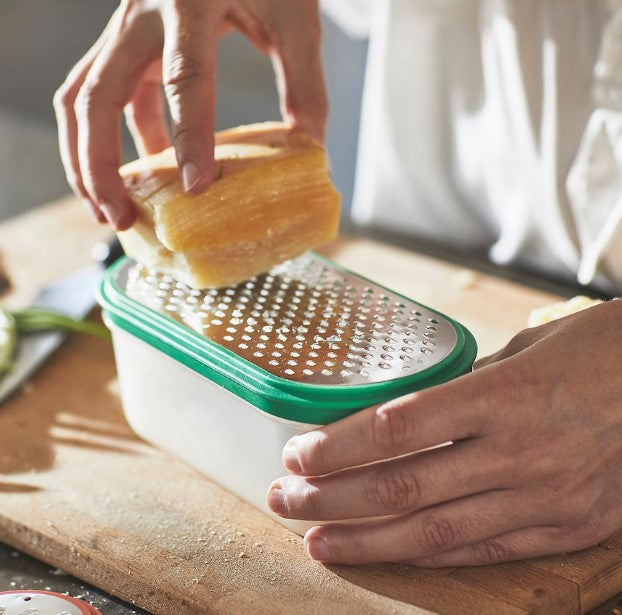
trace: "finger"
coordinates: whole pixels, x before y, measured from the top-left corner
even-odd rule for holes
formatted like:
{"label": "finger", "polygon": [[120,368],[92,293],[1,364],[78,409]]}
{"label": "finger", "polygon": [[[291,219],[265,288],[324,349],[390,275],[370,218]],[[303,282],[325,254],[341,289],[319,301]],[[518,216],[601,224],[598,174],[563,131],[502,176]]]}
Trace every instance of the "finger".
{"label": "finger", "polygon": [[321,28],[317,0],[302,0],[295,11],[279,11],[276,17],[280,22],[274,29],[279,33],[272,55],[283,118],[296,128],[306,131],[322,143],[324,139],[328,108],[321,58]]}
{"label": "finger", "polygon": [[482,378],[477,374],[469,374],[443,385],[417,392],[359,412],[347,418],[320,429],[292,438],[286,445],[283,452],[283,464],[290,472],[312,476],[320,476],[342,469],[410,453],[447,442],[473,437],[480,432],[486,416],[494,410],[492,396],[494,377]]}
{"label": "finger", "polygon": [[425,509],[416,513],[372,524],[341,525],[337,524],[312,527],[307,533],[304,540],[310,558],[327,563],[337,563],[352,564],[395,561],[413,561],[488,540],[492,537],[512,531],[536,525],[545,525],[547,512],[529,505],[522,492],[500,490],[484,493]]}
{"label": "finger", "polygon": [[481,369],[485,367],[516,355],[532,347],[540,341],[544,340],[556,331],[558,323],[548,324],[537,327],[533,327],[525,329],[516,334],[505,346],[497,352],[493,354],[476,361],[473,367],[474,370]]}
{"label": "finger", "polygon": [[181,174],[182,185],[187,192],[199,193],[209,185],[214,177],[215,82],[217,58],[217,30],[220,17],[219,4],[190,1],[174,12],[167,14],[165,21],[165,41],[163,57],[163,84],[172,124],[172,140]]}
{"label": "finger", "polygon": [[53,102],[57,123],[60,156],[69,185],[75,194],[83,199],[98,222],[103,223],[107,222],[104,215],[90,198],[83,183],[79,166],[78,149],[78,138],[77,123],[74,108],[76,98],[86,76],[98,54],[104,45],[111,30],[116,27],[117,12],[115,13],[98,39],[86,54],[72,69],[64,82],[54,94]]}
{"label": "finger", "polygon": [[136,88],[129,103],[125,108],[125,116],[127,125],[134,140],[139,156],[160,152],[171,144],[165,120],[161,88],[161,61],[158,60],[151,65]]}
{"label": "finger", "polygon": [[513,476],[511,469],[514,462],[508,456],[487,454],[479,440],[467,440],[446,447],[383,463],[370,465],[318,478],[308,478],[292,475],[279,479],[273,483],[269,495],[268,502],[271,509],[281,516],[294,519],[329,520],[360,518],[409,513],[436,504],[493,489],[510,487],[507,476]]}
{"label": "finger", "polygon": [[424,567],[444,567],[486,565],[535,557],[551,554],[577,550],[589,546],[578,541],[565,529],[554,526],[541,526],[522,529],[510,532],[463,547],[451,550],[431,556],[411,560],[407,563]]}
{"label": "finger", "polygon": [[78,128],[78,154],[83,183],[91,199],[97,204],[111,224],[118,230],[124,230],[130,227],[135,218],[135,208],[125,189],[118,172],[121,160],[120,125],[121,113],[145,70],[159,51],[153,43],[142,43],[151,39],[144,30],[150,30],[153,25],[143,21],[125,21],[124,28],[114,36],[110,37],[95,60],[77,96],[75,105]]}

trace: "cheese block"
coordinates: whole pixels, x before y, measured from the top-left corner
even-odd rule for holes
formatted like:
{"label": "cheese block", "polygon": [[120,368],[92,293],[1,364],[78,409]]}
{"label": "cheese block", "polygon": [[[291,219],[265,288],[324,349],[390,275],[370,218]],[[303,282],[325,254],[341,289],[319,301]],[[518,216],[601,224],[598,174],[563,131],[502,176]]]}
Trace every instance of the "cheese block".
{"label": "cheese block", "polygon": [[593,299],[582,295],[578,295],[566,301],[559,302],[538,308],[531,311],[528,321],[528,326],[533,327],[538,326],[569,315],[602,303],[600,299]]}
{"label": "cheese block", "polygon": [[337,235],[341,198],[330,181],[325,149],[307,133],[295,131],[278,122],[267,122],[217,132],[215,149],[216,179],[203,194],[192,196],[183,192],[173,148],[135,161],[122,167],[119,172],[140,213],[132,228],[118,234],[126,254],[150,268],[169,275],[195,288],[220,287],[235,285],[333,239]]}

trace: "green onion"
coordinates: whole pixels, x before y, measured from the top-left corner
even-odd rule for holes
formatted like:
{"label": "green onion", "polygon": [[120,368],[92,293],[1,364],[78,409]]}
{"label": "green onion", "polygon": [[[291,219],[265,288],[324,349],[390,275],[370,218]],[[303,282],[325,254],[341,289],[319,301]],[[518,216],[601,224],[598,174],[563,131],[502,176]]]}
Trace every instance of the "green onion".
{"label": "green onion", "polygon": [[84,320],[75,319],[60,312],[36,307],[31,307],[20,310],[12,311],[0,308],[0,375],[11,368],[17,344],[18,335],[46,331],[66,331],[86,334],[110,340],[111,335],[107,328],[100,324]]}
{"label": "green onion", "polygon": [[12,313],[0,308],[0,374],[11,368],[14,354],[17,342],[17,328],[16,321]]}
{"label": "green onion", "polygon": [[103,325],[84,320],[80,320],[72,318],[62,313],[42,308],[30,307],[12,313],[16,321],[18,333],[28,333],[41,331],[60,330],[87,334],[106,339],[110,339],[110,333],[107,328]]}

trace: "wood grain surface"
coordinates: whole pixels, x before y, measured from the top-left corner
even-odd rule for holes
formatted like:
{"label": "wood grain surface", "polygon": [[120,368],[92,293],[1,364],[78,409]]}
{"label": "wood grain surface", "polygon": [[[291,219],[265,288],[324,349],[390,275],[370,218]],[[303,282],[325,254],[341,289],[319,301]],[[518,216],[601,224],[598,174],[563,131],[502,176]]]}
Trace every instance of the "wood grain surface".
{"label": "wood grain surface", "polygon": [[[118,396],[112,350],[106,341],[73,336],[17,395],[0,407],[0,539],[158,615],[217,613],[440,613],[455,614],[584,613],[622,589],[622,536],[615,536],[596,547],[578,553],[487,567],[426,570],[399,565],[323,566],[307,560],[299,538],[177,460],[137,439],[125,421]],[[524,325],[531,308],[556,300],[554,296],[367,240],[342,238],[323,251],[344,265],[454,317],[473,330],[483,354],[496,350]],[[91,246],[109,234],[108,228],[95,226],[76,202],[64,201],[0,225],[0,253],[15,286],[8,300],[13,305],[26,303],[40,285],[89,264]]]}

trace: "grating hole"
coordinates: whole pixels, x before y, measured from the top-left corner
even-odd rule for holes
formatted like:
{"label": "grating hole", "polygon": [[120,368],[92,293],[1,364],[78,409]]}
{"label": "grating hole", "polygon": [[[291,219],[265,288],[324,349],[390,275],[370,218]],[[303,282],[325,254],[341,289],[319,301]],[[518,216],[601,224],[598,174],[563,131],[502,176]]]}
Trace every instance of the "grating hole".
{"label": "grating hole", "polygon": [[[257,363],[278,375],[304,376],[312,382],[338,384],[382,381],[395,376],[388,368],[413,372],[434,364],[443,358],[445,335],[449,325],[433,314],[397,296],[328,267],[308,255],[276,267],[271,274],[252,279],[234,288],[201,291],[190,288],[168,277],[133,265],[128,271],[128,294],[179,321],[234,351],[264,360]],[[217,333],[222,325],[225,335]]]}

